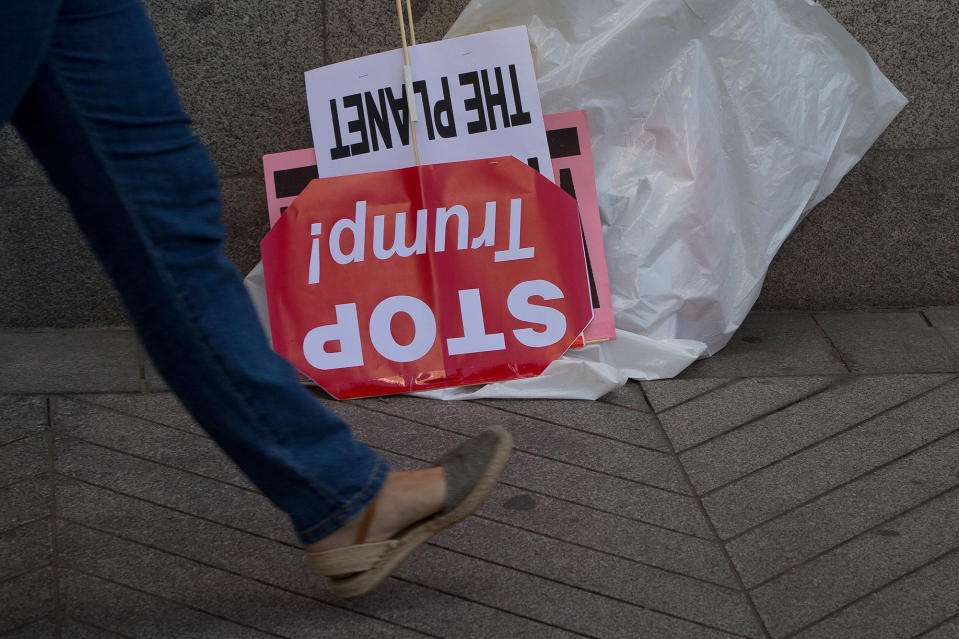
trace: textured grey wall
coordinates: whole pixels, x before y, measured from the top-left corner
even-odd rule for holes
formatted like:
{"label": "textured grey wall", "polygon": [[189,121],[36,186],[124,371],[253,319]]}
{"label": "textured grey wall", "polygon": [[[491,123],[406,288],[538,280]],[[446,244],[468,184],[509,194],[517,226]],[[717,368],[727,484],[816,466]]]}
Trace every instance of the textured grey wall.
{"label": "textured grey wall", "polygon": [[[955,0],[829,0],[822,3],[858,39],[911,102],[869,154],[791,236],[772,265],[758,308],[768,309],[840,309],[870,307],[901,307],[959,303],[959,83],[956,54],[959,37],[959,3]],[[258,260],[258,242],[267,229],[260,158],[265,153],[311,146],[302,81],[303,70],[397,46],[394,2],[386,0],[147,0],[147,5],[197,133],[210,147],[224,186],[229,254],[244,273]],[[99,326],[125,323],[124,313],[103,274],[76,231],[61,198],[53,192],[9,127],[0,132],[0,326]],[[440,39],[468,0],[413,0],[418,39]]]}

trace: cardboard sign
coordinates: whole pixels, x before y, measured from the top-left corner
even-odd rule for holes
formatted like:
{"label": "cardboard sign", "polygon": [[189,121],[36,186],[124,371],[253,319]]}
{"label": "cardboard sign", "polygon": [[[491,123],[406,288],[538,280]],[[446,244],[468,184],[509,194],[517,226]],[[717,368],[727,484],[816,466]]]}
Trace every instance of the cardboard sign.
{"label": "cardboard sign", "polygon": [[[421,165],[510,155],[539,168],[548,179],[553,179],[540,102],[526,27],[520,26],[409,47],[415,125]],[[319,177],[358,174],[416,165],[409,125],[410,117],[403,71],[404,57],[399,49],[317,68],[305,73],[307,98]]]}
{"label": "cardboard sign", "polygon": [[350,398],[536,376],[567,349],[593,318],[580,227],[575,200],[515,157],[503,157],[314,180],[279,219],[261,244],[274,349],[336,398]]}
{"label": "cardboard sign", "polygon": [[593,164],[586,111],[581,111],[545,115],[545,121],[552,165],[557,184],[577,201],[579,207],[588,269],[594,318],[581,337],[585,344],[615,340],[615,321],[612,305]]}

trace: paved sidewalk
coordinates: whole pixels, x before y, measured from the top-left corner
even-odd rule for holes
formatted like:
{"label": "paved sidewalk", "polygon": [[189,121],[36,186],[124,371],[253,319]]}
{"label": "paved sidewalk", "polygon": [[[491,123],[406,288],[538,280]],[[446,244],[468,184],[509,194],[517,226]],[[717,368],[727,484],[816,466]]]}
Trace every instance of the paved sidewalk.
{"label": "paved sidewalk", "polygon": [[420,550],[375,594],[354,604],[338,600],[307,569],[284,519],[247,482],[167,393],[128,330],[0,332],[0,635],[12,637],[625,637],[959,637],[959,306],[911,312],[753,314],[722,354],[697,363],[678,379],[629,385],[597,401],[488,401],[444,403],[404,396],[329,404],[398,468],[416,467],[491,423],[502,423],[515,434],[516,450],[501,484],[481,512]]}

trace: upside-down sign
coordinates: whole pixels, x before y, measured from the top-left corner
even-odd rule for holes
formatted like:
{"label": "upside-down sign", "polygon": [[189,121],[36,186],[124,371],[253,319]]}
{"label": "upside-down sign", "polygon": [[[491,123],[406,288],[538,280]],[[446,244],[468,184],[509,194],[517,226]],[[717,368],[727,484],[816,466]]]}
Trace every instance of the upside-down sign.
{"label": "upside-down sign", "polygon": [[515,158],[502,157],[313,180],[268,233],[261,245],[274,348],[330,394],[342,399],[537,376],[574,341],[593,317],[576,202],[560,188]]}

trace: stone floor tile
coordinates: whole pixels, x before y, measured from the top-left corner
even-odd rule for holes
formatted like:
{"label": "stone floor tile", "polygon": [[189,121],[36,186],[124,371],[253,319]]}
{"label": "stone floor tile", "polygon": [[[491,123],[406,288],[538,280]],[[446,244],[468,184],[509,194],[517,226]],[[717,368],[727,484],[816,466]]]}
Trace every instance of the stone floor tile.
{"label": "stone floor tile", "polygon": [[928,630],[919,636],[923,639],[955,639],[959,634],[959,615],[949,620]]}
{"label": "stone floor tile", "polygon": [[927,324],[920,313],[846,313],[835,312],[816,314],[816,319],[840,353],[844,361],[854,373],[959,372],[959,360],[937,330]]}
{"label": "stone floor tile", "polygon": [[[521,636],[545,636],[552,630],[547,626],[406,582],[390,579],[373,594],[358,601],[347,602],[331,594],[326,587],[324,580],[309,572],[299,550],[236,531],[223,529],[193,517],[173,516],[168,523],[171,530],[167,532],[140,531],[138,536],[173,553],[187,556],[207,564],[223,565],[261,581],[304,594],[313,599],[322,615],[321,601],[343,607],[433,636],[488,637],[517,633]],[[122,522],[110,522],[107,517],[100,519],[112,527],[131,528]],[[270,563],[279,557],[276,551],[279,547],[284,555],[283,560]],[[224,588],[224,584],[210,583],[212,588]],[[168,596],[162,587],[156,593],[161,596]],[[311,636],[308,631],[290,636]],[[409,636],[399,628],[397,636]],[[196,534],[199,544],[190,544]],[[557,636],[566,637],[566,633],[557,630]],[[194,605],[192,597],[183,603]],[[331,636],[354,636],[349,633]],[[238,554],[244,558],[237,561]]]}
{"label": "stone floor tile", "polygon": [[82,401],[103,406],[124,414],[195,433],[204,435],[205,431],[196,423],[173,393],[160,392],[161,393],[109,394],[100,393],[73,396],[73,398]]}
{"label": "stone floor tile", "polygon": [[830,385],[834,379],[830,377],[784,377],[780,378],[751,378],[738,381],[709,392],[673,408],[659,413],[658,417],[677,451],[682,451],[733,429],[744,423],[821,391]]}
{"label": "stone floor tile", "polygon": [[[57,626],[51,617],[46,617],[41,619],[31,622],[9,633],[3,635],[4,639],[58,639]],[[70,639],[83,639],[82,635],[68,634],[65,627],[62,637],[66,637]]]}
{"label": "stone floor tile", "polygon": [[0,486],[0,533],[35,520],[48,516],[50,512],[50,500],[49,479],[45,476],[39,476],[5,486]]}
{"label": "stone floor tile", "polygon": [[424,466],[422,462],[409,457],[386,451],[380,450],[373,448],[389,465],[391,471],[402,471],[415,470]]}
{"label": "stone floor tile", "polygon": [[240,486],[252,490],[256,489],[239,469],[211,439],[121,414],[89,403],[58,397],[52,399],[51,421],[56,433],[78,438],[106,447]]}
{"label": "stone floor tile", "polygon": [[71,619],[67,618],[62,620],[62,628],[61,637],[68,639],[123,639],[129,635],[121,635]]}
{"label": "stone floor tile", "polygon": [[[711,538],[712,532],[697,502],[693,497],[664,490],[549,459],[514,451],[500,481],[505,486],[562,500],[700,538]],[[384,456],[394,470],[411,470],[423,467],[423,463],[412,458],[380,450],[380,454]],[[522,504],[507,507],[522,507]]]}
{"label": "stone floor tile", "polygon": [[[456,407],[448,407],[422,404],[423,399],[409,397],[399,398],[391,397],[345,402],[323,399],[323,404],[333,412],[341,416],[350,424],[356,438],[372,446],[388,450],[427,462],[435,460],[473,434],[458,423],[446,423],[437,415]],[[466,422],[474,409],[469,404],[461,407],[461,414],[457,422]],[[433,427],[435,423],[445,424],[443,428]],[[459,404],[462,402],[443,402],[443,404]],[[521,417],[515,417],[513,421],[522,421]],[[487,412],[498,412],[487,408]],[[403,410],[395,410],[402,405]]]}
{"label": "stone floor tile", "polygon": [[0,446],[30,434],[34,434],[43,431],[47,424],[47,411],[46,398],[41,396],[28,396],[12,395],[10,396],[0,396]]}
{"label": "stone floor tile", "polygon": [[953,352],[959,354],[959,328],[950,328],[948,329],[938,329],[940,333],[953,350]]}
{"label": "stone floor tile", "polygon": [[922,312],[926,318],[939,332],[950,346],[955,354],[959,355],[959,306],[952,306],[948,307],[939,307],[926,309]]}
{"label": "stone floor tile", "polygon": [[[730,587],[735,587],[737,582],[718,544],[623,518],[541,496],[532,496],[520,490],[501,485],[496,488],[488,501],[477,512],[496,521],[549,537]],[[506,507],[514,503],[519,507]]]}
{"label": "stone floor tile", "polygon": [[953,552],[872,594],[798,634],[796,639],[829,639],[837,637],[867,636],[874,639],[914,636],[917,629],[932,627],[959,613],[959,548]]}
{"label": "stone floor tile", "polygon": [[529,534],[524,530],[479,517],[473,517],[446,531],[434,540],[435,545],[524,572],[627,602],[654,611],[668,614],[730,632],[747,636],[761,636],[762,632],[743,594],[737,590],[709,584],[699,580],[615,557],[545,536]]}
{"label": "stone floor tile", "polygon": [[588,432],[624,442],[665,452],[669,452],[669,445],[653,416],[607,403],[583,400],[481,400],[476,402],[500,410],[527,416],[540,420]]}
{"label": "stone floor tile", "polygon": [[0,131],[0,145],[4,149],[0,156],[0,186],[4,187],[17,186],[36,186],[46,183],[47,179],[43,169],[33,156],[27,145],[20,137],[13,126],[1,126]]}
{"label": "stone floor tile", "polygon": [[297,541],[285,515],[278,510],[264,497],[258,493],[145,460],[139,459],[78,440],[65,438],[57,440],[57,469],[61,474],[112,490],[281,541],[292,543]]}
{"label": "stone floor tile", "polygon": [[[411,581],[391,578],[370,595],[349,603],[350,609],[374,616],[388,615],[393,622],[426,633],[430,636],[484,639],[488,637],[558,637],[564,639],[580,636],[554,626],[440,591],[431,587],[425,587]],[[419,561],[419,551],[409,562]],[[464,572],[460,579],[469,578]]]}
{"label": "stone floor tile", "polygon": [[289,637],[330,636],[398,637],[421,637],[421,634],[300,595],[264,584],[190,560],[143,546],[64,521],[59,531],[62,561],[66,567],[99,577],[260,631]]}
{"label": "stone floor tile", "polygon": [[959,545],[959,487],[890,522],[880,531],[860,536],[752,591],[751,596],[773,637],[781,637],[816,622],[838,609],[935,560]]}
{"label": "stone floor tile", "polygon": [[[708,537],[712,534],[700,508],[693,498],[601,473],[577,466],[514,450],[500,481],[505,485],[585,506],[702,538]],[[425,438],[404,429],[390,436],[390,441],[383,443],[376,433],[365,433],[361,425],[354,428],[359,438],[375,446],[385,445],[392,450],[401,449],[402,453],[388,452],[384,453],[393,468],[398,470],[420,468],[424,463],[404,455],[416,455],[419,443]],[[443,451],[459,442],[457,438],[435,447]],[[389,432],[377,429],[380,436]]]}
{"label": "stone floor tile", "polygon": [[[590,509],[628,519],[639,525],[650,524],[656,527],[703,539],[711,538],[711,530],[695,498],[669,492],[545,459],[514,452],[500,482],[504,487],[523,493],[516,499],[490,499],[490,508],[495,504],[509,510],[523,510],[530,506],[532,500],[555,497],[562,503],[584,506]],[[393,470],[410,470],[422,467],[422,463],[393,453],[381,452]]]}
{"label": "stone floor tile", "polygon": [[154,392],[160,392],[169,391],[169,387],[157,370],[142,344],[138,343],[139,354],[143,367],[143,375],[147,391]]}
{"label": "stone floor tile", "polygon": [[140,383],[134,334],[128,330],[102,330],[74,331],[0,332],[0,377],[0,392],[68,392],[139,391]]}
{"label": "stone floor tile", "polygon": [[52,557],[51,534],[50,518],[46,518],[0,533],[0,582],[18,575],[27,573],[50,563]]}
{"label": "stone floor tile", "polygon": [[[213,639],[263,639],[274,636],[182,606],[158,597],[154,597],[96,577],[67,569],[62,571],[59,580],[59,593],[64,613],[79,622],[89,637],[129,636],[145,639],[195,636]],[[108,629],[120,634],[104,632],[87,624]]]}
{"label": "stone floor tile", "polygon": [[839,432],[949,380],[949,375],[892,375],[857,378],[846,378],[820,393],[716,438],[681,454],[680,458],[692,481],[699,491],[708,492]]}
{"label": "stone floor tile", "polygon": [[501,480],[504,484],[553,497],[703,538],[711,537],[711,530],[696,500],[690,496],[678,494],[572,465],[520,452],[514,452]]}
{"label": "stone floor tile", "polygon": [[[498,424],[510,431],[514,439],[514,450],[542,456],[676,492],[689,493],[689,488],[676,462],[667,454],[627,445],[599,436],[517,415],[472,402],[442,402],[427,404],[420,398],[400,397],[386,401],[372,400],[344,403],[329,403],[330,408],[345,417],[352,426],[359,439],[388,450],[422,459],[435,459],[450,447],[449,443],[431,447],[429,456],[424,457],[416,451],[429,441],[441,437],[433,428],[410,422],[398,421],[389,414],[411,420],[422,420],[471,437],[486,429],[491,424]],[[375,408],[383,413],[375,413],[367,407]]]}
{"label": "stone floor tile", "polygon": [[922,313],[934,327],[941,329],[959,329],[959,306],[944,306],[940,307],[934,307],[923,309]]}
{"label": "stone floor tile", "polygon": [[620,386],[598,399],[600,401],[648,413],[651,409],[647,402],[639,382],[630,379],[626,384]]}
{"label": "stone floor tile", "polygon": [[13,442],[0,447],[0,487],[14,482],[41,474],[48,469],[48,444],[46,435],[33,435]]}
{"label": "stone floor tile", "polygon": [[954,431],[959,423],[959,405],[955,401],[959,381],[953,381],[837,436],[735,482],[704,497],[703,503],[721,536],[725,539],[797,506],[824,492],[850,481],[919,447]]}
{"label": "stone floor tile", "polygon": [[727,548],[747,587],[752,587],[872,528],[959,484],[954,462],[959,459],[959,433],[955,433],[836,490],[819,497],[805,505],[744,534],[728,543]]}
{"label": "stone floor tile", "polygon": [[748,316],[726,347],[711,358],[699,360],[680,374],[680,378],[718,377],[722,378],[785,375],[823,375],[844,373],[848,371],[808,313],[753,313]]}
{"label": "stone floor tile", "polygon": [[144,377],[147,390],[154,392],[158,392],[169,391],[169,388],[164,379],[159,374],[151,362],[147,361],[144,366]]}
{"label": "stone floor tile", "polygon": [[16,630],[50,614],[53,610],[52,583],[53,576],[51,568],[47,567],[0,582],[0,601],[3,605],[0,621],[0,633]]}
{"label": "stone floor tile", "polygon": [[553,624],[557,628],[591,636],[633,639],[638,636],[663,637],[727,637],[726,633],[654,612],[616,600],[508,568],[461,555],[435,546],[426,546],[418,552],[416,560],[403,565],[397,573],[400,577],[522,616]]}
{"label": "stone floor tile", "polygon": [[658,413],[690,400],[730,382],[729,380],[718,378],[692,378],[690,379],[671,379],[640,382],[653,410]]}
{"label": "stone floor tile", "polygon": [[[347,605],[327,589],[325,581],[310,571],[299,548],[230,528],[78,482],[63,480],[58,489],[64,518],[180,556],[244,575],[253,579],[339,606]],[[394,580],[384,585],[387,594],[377,594],[349,604],[351,608],[365,614],[434,636],[503,636],[505,629],[540,637],[546,628],[542,625],[408,583]],[[395,605],[397,601],[417,602],[416,606]]]}
{"label": "stone floor tile", "polygon": [[[731,426],[679,455],[720,532],[745,585],[763,598],[759,607],[775,637],[796,630],[815,636],[836,636],[867,627],[876,637],[933,630],[943,636],[956,627],[949,584],[959,540],[941,537],[957,528],[952,502],[930,514],[925,510],[959,491],[953,461],[959,453],[959,383],[954,373],[858,376],[822,374],[829,387],[778,405],[757,382],[778,386],[801,377],[777,372],[743,380],[706,377],[655,382],[601,402],[440,402],[404,397],[326,403],[357,426],[359,436],[382,449],[395,468],[417,468],[495,421],[516,433],[519,446],[493,495],[476,516],[436,537],[371,597],[352,603],[339,600],[306,567],[285,518],[255,492],[232,484],[220,474],[218,452],[170,393],[92,393],[52,399],[59,433],[57,468],[70,477],[59,478],[58,511],[69,543],[63,568],[104,601],[119,600],[125,618],[144,623],[137,632],[65,612],[64,637],[148,636],[147,625],[163,632],[162,619],[181,609],[241,628],[266,619],[259,632],[309,637],[318,607],[357,614],[383,636],[565,636],[585,629],[569,619],[605,617],[586,634],[664,636],[763,636],[763,631],[720,549],[710,542],[713,532],[673,456],[614,440],[629,432],[629,418],[649,418],[647,402],[668,417],[740,386],[742,398],[712,409],[714,422],[732,418]],[[46,397],[0,395],[0,426],[26,422],[28,429],[0,449],[21,473],[22,459],[43,459],[37,475],[0,487],[0,587],[6,570],[30,569],[44,553],[44,536],[26,533],[49,523]],[[634,450],[670,463],[659,469],[637,469]],[[17,625],[41,633],[49,609]],[[931,313],[927,317],[940,333],[951,316]],[[736,422],[732,415],[758,411],[769,400],[773,408]],[[35,444],[33,453],[10,455],[8,447]],[[581,416],[563,409],[582,403]],[[233,636],[210,628],[204,636]],[[105,602],[92,608],[111,614]]]}
{"label": "stone floor tile", "polygon": [[236,528],[232,528],[132,497],[61,477],[57,487],[59,515],[69,521],[227,570],[238,572],[255,579],[310,594],[315,588],[303,590],[305,583],[317,584],[319,580],[308,569],[299,546],[265,538]]}

